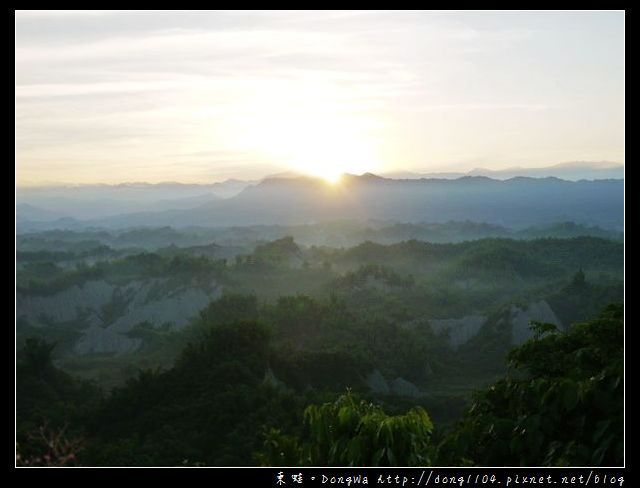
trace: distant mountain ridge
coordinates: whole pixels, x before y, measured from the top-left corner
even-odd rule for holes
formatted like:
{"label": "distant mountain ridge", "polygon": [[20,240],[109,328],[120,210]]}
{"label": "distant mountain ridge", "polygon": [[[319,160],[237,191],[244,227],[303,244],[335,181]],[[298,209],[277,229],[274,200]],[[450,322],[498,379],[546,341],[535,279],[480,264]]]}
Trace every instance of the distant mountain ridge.
{"label": "distant mountain ridge", "polygon": [[130,213],[87,221],[82,224],[110,228],[165,226],[183,227],[194,226],[210,226],[215,227],[272,224],[291,225],[343,219],[375,219],[408,222],[423,222],[472,221],[520,228],[568,221],[615,230],[623,230],[624,180],[569,181],[553,178],[539,178],[519,177],[506,180],[499,180],[486,177],[467,176],[453,180],[443,179],[412,179],[396,180],[369,174],[360,176],[344,175],[339,184],[331,185],[321,179],[309,177],[291,178],[269,178],[256,185],[249,186],[232,198],[213,200],[192,208]]}
{"label": "distant mountain ridge", "polygon": [[476,168],[467,172],[429,172],[425,173],[413,172],[390,172],[382,175],[393,178],[417,179],[422,178],[433,178],[454,179],[466,176],[485,176],[497,179],[508,179],[521,176],[541,178],[548,177],[555,177],[572,181],[607,179],[624,179],[624,165],[607,161],[595,162],[576,161],[563,163],[542,167],[513,167],[497,170],[482,168]]}
{"label": "distant mountain ridge", "polygon": [[16,192],[16,212],[18,220],[39,221],[53,221],[60,218],[71,218],[83,220],[108,217],[133,212],[192,208],[207,202],[222,198],[229,198],[236,195],[248,186],[258,182],[231,179],[223,182],[208,184],[192,184],[168,182],[154,184],[141,182],[123,183],[114,185],[104,184],[76,185],[58,185],[39,187],[17,187]]}

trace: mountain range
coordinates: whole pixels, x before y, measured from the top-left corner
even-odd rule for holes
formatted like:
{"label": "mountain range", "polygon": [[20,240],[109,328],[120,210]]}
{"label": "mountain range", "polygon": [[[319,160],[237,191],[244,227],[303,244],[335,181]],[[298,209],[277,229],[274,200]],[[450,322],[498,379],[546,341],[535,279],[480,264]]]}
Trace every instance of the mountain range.
{"label": "mountain range", "polygon": [[223,182],[208,184],[189,184],[169,182],[155,184],[145,183],[126,183],[114,185],[101,184],[79,185],[60,185],[37,187],[20,187],[16,189],[17,220],[40,221],[45,222],[67,217],[82,220],[102,218],[133,212],[192,208],[204,203],[234,196],[250,185],[259,181],[230,179]]}
{"label": "mountain range", "polygon": [[[159,226],[205,226],[218,227],[263,224],[293,225],[340,219],[378,219],[402,222],[440,222],[468,220],[508,226],[513,228],[569,221],[617,230],[623,230],[624,200],[624,180],[569,181],[551,177],[543,178],[518,177],[505,180],[476,176],[467,176],[456,179],[390,179],[367,173],[359,176],[344,174],[339,184],[331,185],[321,179],[312,177],[268,178],[255,185],[249,185],[237,195],[224,199],[215,197],[187,208],[156,209],[152,211],[132,212],[81,221],[75,219],[55,220],[42,225],[34,224],[27,219],[18,218],[18,231],[87,227],[117,228]],[[29,211],[32,216],[35,210],[31,206]]]}
{"label": "mountain range", "polygon": [[394,172],[384,173],[383,176],[391,178],[406,178],[410,179],[429,178],[437,178],[454,179],[466,176],[485,176],[497,179],[507,179],[521,176],[541,178],[548,177],[555,177],[571,181],[605,179],[624,179],[624,165],[607,161],[595,162],[575,161],[577,162],[568,162],[542,167],[512,167],[504,169],[495,170],[484,168],[476,168],[467,172],[428,172],[424,173],[414,172]]}

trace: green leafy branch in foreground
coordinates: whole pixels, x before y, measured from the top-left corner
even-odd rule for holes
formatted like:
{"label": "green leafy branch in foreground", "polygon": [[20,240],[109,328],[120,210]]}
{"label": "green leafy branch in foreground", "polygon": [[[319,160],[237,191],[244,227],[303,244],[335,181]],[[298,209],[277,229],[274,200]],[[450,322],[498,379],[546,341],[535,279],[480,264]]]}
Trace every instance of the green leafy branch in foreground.
{"label": "green leafy branch in foreground", "polygon": [[533,324],[534,337],[509,353],[509,361],[514,373],[476,395],[473,405],[455,430],[439,447],[440,463],[460,464],[466,460],[478,465],[495,466],[499,465],[516,466],[595,466],[623,464],[624,405],[623,376],[624,351],[623,346],[623,304],[614,304],[607,307],[597,319],[575,324],[567,332],[561,332],[548,324]]}
{"label": "green leafy branch in foreground", "polygon": [[414,407],[403,415],[391,416],[386,414],[381,407],[365,401],[348,391],[335,401],[321,405],[311,405],[304,411],[304,419],[308,432],[308,438],[303,441],[295,437],[282,434],[279,430],[272,429],[267,433],[263,452],[258,455],[258,461],[264,465],[283,465],[287,464],[325,466],[386,466],[407,465],[414,466],[431,464],[432,449],[430,442],[433,425],[426,411],[420,407]]}

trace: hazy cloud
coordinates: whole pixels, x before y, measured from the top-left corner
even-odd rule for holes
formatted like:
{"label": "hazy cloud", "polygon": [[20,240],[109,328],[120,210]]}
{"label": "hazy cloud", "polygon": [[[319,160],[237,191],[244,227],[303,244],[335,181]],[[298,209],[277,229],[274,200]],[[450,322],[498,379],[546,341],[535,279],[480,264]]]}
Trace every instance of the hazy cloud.
{"label": "hazy cloud", "polygon": [[201,168],[190,170],[181,154],[212,154],[208,179],[237,155],[244,162],[236,177],[255,177],[277,168],[286,169],[304,157],[305,144],[311,156],[335,159],[352,150],[370,159],[370,169],[422,169],[449,161],[479,159],[498,166],[525,159],[528,164],[547,164],[550,157],[569,160],[578,158],[620,160],[623,156],[624,89],[624,14],[619,12],[550,13],[310,12],[17,11],[16,18],[16,136],[18,182],[28,179],[59,180],[91,179],[91,170],[79,170],[80,160],[93,169],[96,176],[122,182],[132,176],[116,168],[146,168],[135,177],[151,180],[200,178]]}

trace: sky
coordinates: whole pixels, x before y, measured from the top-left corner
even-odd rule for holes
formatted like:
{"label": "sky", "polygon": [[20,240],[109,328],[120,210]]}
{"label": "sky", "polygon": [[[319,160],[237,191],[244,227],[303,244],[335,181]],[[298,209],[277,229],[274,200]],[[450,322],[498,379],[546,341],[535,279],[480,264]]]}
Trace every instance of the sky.
{"label": "sky", "polygon": [[538,167],[570,161],[624,161],[624,12],[365,12],[105,11],[17,11],[15,24],[16,184],[159,182],[211,183],[229,178],[254,179],[281,172],[296,171],[334,179],[339,173],[466,171],[478,167],[500,169],[515,166]]}

